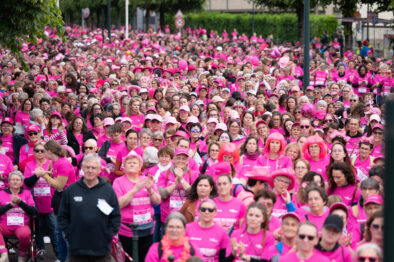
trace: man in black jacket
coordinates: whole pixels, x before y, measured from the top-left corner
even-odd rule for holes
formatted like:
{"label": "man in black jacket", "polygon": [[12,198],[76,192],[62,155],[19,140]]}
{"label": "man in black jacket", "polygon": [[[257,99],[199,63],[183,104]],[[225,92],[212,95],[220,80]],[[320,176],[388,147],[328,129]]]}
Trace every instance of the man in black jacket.
{"label": "man in black jacket", "polygon": [[121,219],[119,204],[115,193],[111,186],[98,177],[101,170],[101,162],[99,157],[95,155],[89,155],[84,158],[82,165],[82,169],[84,173],[84,177],[77,182],[69,186],[64,192],[61,202],[58,218],[59,224],[69,242],[70,262],[89,261],[102,262],[113,261],[111,254],[111,245],[112,237],[117,234],[120,227]]}

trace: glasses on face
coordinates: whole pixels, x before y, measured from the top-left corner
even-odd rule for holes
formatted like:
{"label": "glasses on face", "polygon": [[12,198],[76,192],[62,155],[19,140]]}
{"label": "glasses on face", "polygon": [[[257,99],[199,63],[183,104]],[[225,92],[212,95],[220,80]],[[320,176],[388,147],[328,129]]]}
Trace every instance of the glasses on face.
{"label": "glasses on face", "polygon": [[303,170],[308,169],[306,167],[302,166],[296,166],[295,169],[298,170]]}
{"label": "glasses on face", "polygon": [[303,129],[308,129],[311,127],[308,125],[300,125],[300,128]]}
{"label": "glasses on face", "polygon": [[210,152],[218,153],[220,151],[217,149],[211,149]]}
{"label": "glasses on face", "polygon": [[29,132],[28,135],[30,136],[37,135],[39,133],[37,132]]}
{"label": "glasses on face", "polygon": [[202,207],[198,209],[200,210],[199,211],[202,213],[204,213],[208,211],[209,213],[213,213],[215,210],[215,208],[210,208]]}
{"label": "glasses on face", "polygon": [[152,140],[159,142],[163,141],[163,138],[155,138]]}
{"label": "glasses on face", "polygon": [[298,237],[302,240],[304,240],[306,237],[309,241],[313,241],[315,238],[315,236],[308,235],[304,234],[299,234]]}
{"label": "glasses on face", "polygon": [[215,114],[209,114],[210,119],[212,117],[217,117],[219,115]]}
{"label": "glasses on face", "polygon": [[383,135],[383,132],[379,132],[375,131],[372,133],[378,135]]}
{"label": "glasses on face", "polygon": [[291,183],[291,182],[285,179],[277,178],[275,180],[276,182],[288,185],[292,184]]}
{"label": "glasses on face", "polygon": [[295,111],[294,114],[301,114],[301,111]]}
{"label": "glasses on face", "polygon": [[383,225],[373,224],[370,226],[375,230],[379,230],[380,228],[383,232],[384,229],[384,226]]}
{"label": "glasses on face", "polygon": [[324,123],[334,122],[333,121],[332,119],[327,119],[323,121],[325,122]]}
{"label": "glasses on face", "polygon": [[200,133],[200,129],[191,129],[190,131],[193,133]]}
{"label": "glasses on face", "polygon": [[83,148],[86,150],[94,150],[94,147],[90,147],[86,146]]}
{"label": "glasses on face", "polygon": [[350,99],[350,102],[358,102],[358,100],[354,99]]}
{"label": "glasses on face", "polygon": [[43,153],[46,151],[43,149],[34,149],[34,152],[37,153]]}
{"label": "glasses on face", "polygon": [[375,257],[363,256],[358,256],[357,258],[357,262],[377,262],[379,261],[379,257]]}

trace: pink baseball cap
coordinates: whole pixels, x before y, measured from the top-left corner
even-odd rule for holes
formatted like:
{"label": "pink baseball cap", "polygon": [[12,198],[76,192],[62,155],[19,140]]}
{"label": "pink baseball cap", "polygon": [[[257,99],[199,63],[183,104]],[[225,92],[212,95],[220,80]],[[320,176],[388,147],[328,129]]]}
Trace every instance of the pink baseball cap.
{"label": "pink baseball cap", "polygon": [[172,124],[177,124],[177,121],[175,117],[171,116],[170,116],[168,117],[167,117],[165,125],[166,123],[166,125],[171,123]]}
{"label": "pink baseball cap", "polygon": [[224,102],[225,101],[222,97],[218,96],[214,96],[212,99],[212,102],[216,103],[217,102]]}
{"label": "pink baseball cap", "polygon": [[183,130],[179,130],[173,135],[172,136],[173,139],[174,137],[178,136],[189,139],[189,138],[186,132],[182,131]]}
{"label": "pink baseball cap", "polygon": [[127,122],[131,124],[132,124],[132,120],[128,117],[123,117],[121,121],[121,123],[123,123]]}
{"label": "pink baseball cap", "polygon": [[29,125],[26,130],[26,132],[37,131],[41,131],[41,127],[37,125],[33,124],[31,125]]}
{"label": "pink baseball cap", "polygon": [[254,166],[252,170],[246,173],[245,176],[249,179],[253,179],[267,182],[270,186],[274,186],[273,185],[269,172],[269,170],[267,167],[263,166]]}
{"label": "pink baseball cap", "polygon": [[215,118],[209,118],[207,122],[207,124],[211,123],[215,123],[218,124],[218,120]]}
{"label": "pink baseball cap", "polygon": [[13,125],[13,121],[12,118],[8,117],[5,117],[2,121],[1,123],[8,123],[12,125]]}
{"label": "pink baseball cap", "polygon": [[215,128],[215,132],[217,130],[227,131],[227,126],[223,123],[218,123]]}
{"label": "pink baseball cap", "polygon": [[298,214],[294,212],[291,212],[287,213],[281,217],[282,222],[285,218],[290,217],[294,218],[295,219],[299,222],[301,222],[301,220]]}
{"label": "pink baseball cap", "polygon": [[160,122],[163,122],[163,120],[161,116],[157,114],[153,114],[153,116],[152,120],[156,120]]}
{"label": "pink baseball cap", "polygon": [[312,86],[307,86],[306,90],[314,90],[314,87]]}
{"label": "pink baseball cap", "polygon": [[381,195],[377,194],[372,194],[366,198],[364,205],[365,206],[370,203],[374,203],[376,204],[383,205],[384,201],[383,202],[383,197]]}
{"label": "pink baseball cap", "polygon": [[118,121],[122,122],[123,118],[124,117],[118,117],[115,119],[115,123],[119,122]]}
{"label": "pink baseball cap", "polygon": [[190,108],[188,106],[184,105],[182,105],[179,110],[179,111],[183,110],[187,112],[190,112]]}
{"label": "pink baseball cap", "polygon": [[130,151],[128,155],[124,158],[123,163],[125,163],[127,159],[132,158],[137,158],[139,161],[141,166],[143,165],[143,161],[142,157],[133,150],[131,151]]}
{"label": "pink baseball cap", "polygon": [[189,156],[189,151],[187,149],[183,148],[178,148],[175,150],[175,154],[174,154],[175,156],[180,155],[184,155]]}
{"label": "pink baseball cap", "polygon": [[385,130],[384,126],[380,124],[377,124],[373,127],[372,131],[374,131],[376,129],[380,129],[384,131]]}
{"label": "pink baseball cap", "polygon": [[287,168],[281,168],[283,169],[276,170],[270,174],[273,182],[275,178],[281,176],[288,177],[291,181],[290,186],[289,184],[288,190],[290,190],[294,188],[295,182],[295,177],[294,173],[291,169]]}
{"label": "pink baseball cap", "polygon": [[52,113],[50,117],[55,116],[60,117],[58,118],[62,119],[61,114],[59,112],[55,111],[53,112]]}
{"label": "pink baseball cap", "polygon": [[147,112],[152,111],[156,113],[157,115],[157,111],[155,107],[148,107],[146,111]]}
{"label": "pink baseball cap", "polygon": [[187,124],[192,123],[199,123],[199,122],[198,118],[194,116],[191,116],[187,118]]}
{"label": "pink baseball cap", "polygon": [[115,122],[113,118],[107,117],[109,118],[105,118],[103,121],[103,125],[104,127],[106,126],[110,126],[115,124]]}

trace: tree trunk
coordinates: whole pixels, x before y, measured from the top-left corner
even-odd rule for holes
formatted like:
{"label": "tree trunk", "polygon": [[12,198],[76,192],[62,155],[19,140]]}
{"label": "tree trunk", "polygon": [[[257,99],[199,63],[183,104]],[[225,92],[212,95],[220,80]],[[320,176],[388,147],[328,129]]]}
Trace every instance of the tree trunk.
{"label": "tree trunk", "polygon": [[160,16],[160,26],[161,30],[164,30],[165,26],[165,12],[163,7],[161,5],[159,10]]}
{"label": "tree trunk", "polygon": [[298,40],[302,43],[304,43],[304,9],[302,5],[301,7],[300,7],[296,9],[297,23],[297,34]]}
{"label": "tree trunk", "polygon": [[120,28],[121,26],[121,8],[117,5],[116,5],[117,21],[117,28]]}
{"label": "tree trunk", "polygon": [[96,11],[96,28],[100,28],[101,24],[100,26],[100,15],[101,11],[100,13],[100,8],[97,8]]}
{"label": "tree trunk", "polygon": [[352,22],[343,22],[344,30],[344,35],[345,39],[344,44],[344,50],[351,49],[352,47],[353,39]]}
{"label": "tree trunk", "polygon": [[148,32],[149,28],[150,12],[150,10],[148,9],[146,10],[145,21],[145,32]]}

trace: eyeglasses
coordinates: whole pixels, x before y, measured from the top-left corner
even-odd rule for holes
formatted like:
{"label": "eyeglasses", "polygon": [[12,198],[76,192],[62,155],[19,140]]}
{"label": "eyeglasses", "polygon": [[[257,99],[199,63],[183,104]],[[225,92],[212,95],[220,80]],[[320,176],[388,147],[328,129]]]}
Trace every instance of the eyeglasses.
{"label": "eyeglasses", "polygon": [[94,150],[94,147],[84,147],[85,150]]}
{"label": "eyeglasses", "polygon": [[373,229],[378,230],[380,230],[378,229],[384,230],[384,226],[383,225],[373,224],[371,225]]}
{"label": "eyeglasses", "polygon": [[218,153],[220,151],[217,149],[211,149],[210,152],[214,152]]}
{"label": "eyeglasses", "polygon": [[300,128],[303,129],[308,129],[311,127],[308,125],[300,125]]}
{"label": "eyeglasses", "polygon": [[212,117],[217,117],[219,115],[215,114],[209,114],[210,119]]}
{"label": "eyeglasses", "polygon": [[333,120],[331,119],[328,119],[324,120],[324,123],[333,122]]}
{"label": "eyeglasses", "polygon": [[358,256],[357,258],[357,262],[377,262],[379,261],[379,257],[374,257],[362,256]]}
{"label": "eyeglasses", "polygon": [[373,134],[379,135],[383,135],[383,132],[375,132],[377,131],[373,132]]}
{"label": "eyeglasses", "polygon": [[201,211],[200,212],[204,213],[208,211],[210,213],[212,213],[217,209],[213,208],[209,208],[202,207],[198,209]]}
{"label": "eyeglasses", "polygon": [[200,133],[201,132],[200,129],[191,129],[190,131],[193,133]]}
{"label": "eyeglasses", "polygon": [[307,235],[303,234],[299,234],[298,237],[302,240],[304,240],[306,238],[310,241],[314,240],[315,238],[315,236]]}
{"label": "eyeglasses", "polygon": [[29,132],[28,135],[30,136],[37,135],[39,133],[37,132]]}
{"label": "eyeglasses", "polygon": [[302,170],[307,169],[307,168],[303,166],[299,166],[294,168],[297,170]]}
{"label": "eyeglasses", "polygon": [[292,183],[289,181],[284,179],[278,178],[276,178],[275,181],[280,183],[289,185]]}
{"label": "eyeglasses", "polygon": [[43,149],[34,149],[34,152],[37,153],[43,153],[46,151]]}
{"label": "eyeglasses", "polygon": [[152,139],[155,141],[159,141],[159,142],[163,141],[163,138],[156,138]]}
{"label": "eyeglasses", "polygon": [[294,114],[301,114],[301,111],[295,111]]}
{"label": "eyeglasses", "polygon": [[358,100],[354,99],[350,99],[350,102],[358,102]]}

